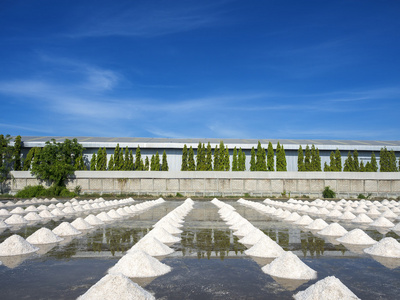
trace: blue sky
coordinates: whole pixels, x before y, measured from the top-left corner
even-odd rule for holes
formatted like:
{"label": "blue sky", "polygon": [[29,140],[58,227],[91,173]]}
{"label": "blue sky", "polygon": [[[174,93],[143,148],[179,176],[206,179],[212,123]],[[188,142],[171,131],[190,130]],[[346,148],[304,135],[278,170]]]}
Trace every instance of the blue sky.
{"label": "blue sky", "polygon": [[400,135],[400,1],[319,1],[280,0],[272,1],[154,1],[150,0],[120,1],[5,0],[0,2],[0,102],[1,106],[0,133],[13,135],[200,138],[354,139],[377,140],[400,140]]}

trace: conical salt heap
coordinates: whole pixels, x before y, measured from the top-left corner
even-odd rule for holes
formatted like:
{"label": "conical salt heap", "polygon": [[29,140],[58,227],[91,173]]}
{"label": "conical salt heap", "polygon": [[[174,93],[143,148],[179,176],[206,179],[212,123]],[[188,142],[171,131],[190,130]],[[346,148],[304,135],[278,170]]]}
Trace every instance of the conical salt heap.
{"label": "conical salt heap", "polygon": [[108,270],[108,274],[122,274],[126,276],[131,278],[154,277],[163,275],[171,271],[171,267],[162,263],[158,260],[145,252],[140,250],[132,250],[121,258],[116,264],[116,265]]}
{"label": "conical salt heap", "polygon": [[311,230],[321,230],[327,227],[328,225],[324,220],[320,219],[317,219],[305,227],[306,229]]}
{"label": "conical salt heap", "polygon": [[63,240],[65,240],[64,239],[53,233],[50,229],[43,227],[42,227],[27,238],[26,241],[32,244],[50,244],[59,242]]}
{"label": "conical salt heap", "polygon": [[20,215],[16,214],[13,214],[13,215],[6,219],[5,222],[6,224],[11,225],[21,225],[26,224],[28,223],[26,219]]}
{"label": "conical salt heap", "polygon": [[313,219],[311,218],[307,215],[303,215],[300,219],[293,223],[296,225],[306,226],[313,222]]}
{"label": "conical salt heap", "polygon": [[357,218],[351,220],[351,222],[359,224],[365,224],[372,223],[373,221],[370,217],[363,213],[362,213],[360,214],[356,217]]}
{"label": "conical salt heap", "polygon": [[5,222],[0,220],[0,229],[4,229],[9,227]]}
{"label": "conical salt heap", "polygon": [[57,217],[53,215],[50,211],[46,210],[42,210],[39,214],[40,217],[44,219],[51,219]]}
{"label": "conical salt heap", "polygon": [[24,209],[20,207],[17,207],[10,211],[11,214],[25,214],[25,210]]}
{"label": "conical salt heap", "polygon": [[329,276],[317,282],[309,287],[305,290],[299,292],[292,297],[296,300],[355,300],[360,299],[338,279],[333,276]]}
{"label": "conical salt heap", "polygon": [[355,219],[357,217],[354,214],[349,211],[345,211],[339,218],[341,220],[347,221]]}
{"label": "conical salt heap", "polygon": [[71,222],[71,225],[78,230],[89,230],[94,228],[94,226],[93,226],[87,222],[82,218],[78,218]]}
{"label": "conical salt heap", "polygon": [[0,245],[0,256],[9,256],[22,255],[31,253],[35,252],[39,250],[40,249],[32,245],[19,235],[13,235],[8,238],[2,243]]}
{"label": "conical salt heap", "polygon": [[29,212],[25,217],[24,215],[24,219],[26,219],[28,221],[39,221],[43,219],[35,212]]}
{"label": "conical salt heap", "polygon": [[384,238],[380,241],[372,246],[366,249],[364,249],[364,252],[371,255],[392,258],[400,258],[400,244],[398,241],[391,237],[387,237],[385,238]]}
{"label": "conical salt heap", "polygon": [[181,238],[174,236],[167,232],[164,228],[160,227],[156,227],[149,231],[146,236],[153,236],[163,243],[168,244],[179,242],[181,239]]}
{"label": "conical salt heap", "polygon": [[340,237],[348,233],[348,231],[338,223],[332,223],[317,233],[320,235],[327,236],[333,236]]}
{"label": "conical salt heap", "polygon": [[339,242],[344,244],[361,245],[371,245],[376,243],[378,242],[374,240],[370,237],[362,230],[357,228],[349,232],[340,238],[336,239]]}
{"label": "conical salt heap", "polygon": [[102,221],[105,222],[112,222],[115,220],[109,216],[106,212],[102,212],[96,215],[96,217]]}
{"label": "conical salt heap", "polygon": [[300,280],[309,280],[317,278],[317,272],[309,267],[299,259],[296,255],[289,251],[287,251],[272,262],[262,268],[263,272],[271,276],[282,278]]}
{"label": "conical salt heap", "polygon": [[108,212],[107,213],[111,218],[116,219],[121,219],[124,217],[122,216],[113,209]]}
{"label": "conical salt heap", "polygon": [[168,221],[164,222],[158,224],[153,228],[160,227],[164,229],[171,234],[178,234],[182,233],[182,230],[179,229],[172,225],[171,225]]}
{"label": "conical salt heap", "polygon": [[133,282],[127,277],[121,274],[108,274],[101,279],[94,285],[84,294],[77,298],[77,300],[97,300],[99,299],[116,300],[132,299],[139,300],[155,300],[155,297],[137,284]]}
{"label": "conical salt heap", "polygon": [[125,208],[121,208],[121,207],[117,209],[116,212],[123,217],[130,215],[123,209]]}
{"label": "conical salt heap", "polygon": [[239,242],[246,245],[252,245],[256,244],[259,240],[265,236],[265,235],[260,229],[256,228],[254,228],[254,229],[242,238],[237,241]]}
{"label": "conical salt heap", "polygon": [[170,254],[174,252],[174,250],[161,242],[156,238],[153,236],[147,236],[147,235],[144,237],[135,244],[128,252],[129,253],[136,250],[140,250],[143,251],[152,256],[165,256]]}
{"label": "conical salt heap", "polygon": [[91,214],[87,216],[84,220],[91,225],[95,226],[100,225],[104,225],[104,222],[95,216],[96,215]]}
{"label": "conical salt heap", "polygon": [[244,252],[247,255],[257,257],[270,258],[279,257],[279,256],[284,254],[285,252],[281,246],[280,246],[274,241],[270,238],[268,236],[264,235],[259,241],[250,248]]}
{"label": "conical salt heap", "polygon": [[386,218],[382,216],[381,216],[368,226],[375,227],[394,227],[395,225],[390,221]]}
{"label": "conical salt heap", "polygon": [[82,233],[75,228],[69,223],[68,222],[64,222],[62,223],[52,230],[53,232],[54,233],[59,236],[72,236],[81,234]]}
{"label": "conical salt heap", "polygon": [[337,209],[332,209],[334,210],[330,211],[331,212],[327,214],[326,217],[331,218],[338,218],[342,215],[341,211],[340,211]]}
{"label": "conical salt heap", "polygon": [[298,221],[301,217],[297,212],[294,212],[292,213],[287,217],[284,219],[284,221],[289,222],[294,222]]}
{"label": "conical salt heap", "polygon": [[251,224],[250,223],[243,225],[243,226],[234,232],[233,233],[234,235],[243,237],[245,236],[255,229],[255,227]]}

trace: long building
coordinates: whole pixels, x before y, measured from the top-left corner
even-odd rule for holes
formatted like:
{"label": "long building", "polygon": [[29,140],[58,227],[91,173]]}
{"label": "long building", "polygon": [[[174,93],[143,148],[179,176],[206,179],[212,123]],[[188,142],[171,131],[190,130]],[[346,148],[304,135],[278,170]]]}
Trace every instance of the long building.
{"label": "long building", "polygon": [[121,149],[127,147],[135,153],[137,147],[140,147],[142,158],[150,157],[158,151],[161,157],[164,150],[166,151],[168,163],[170,171],[177,171],[181,169],[182,151],[185,144],[189,147],[193,147],[195,155],[199,142],[206,144],[210,143],[213,149],[222,141],[230,150],[231,160],[234,147],[242,149],[246,155],[246,170],[249,170],[250,158],[252,147],[257,148],[258,140],[266,150],[269,142],[271,142],[275,150],[278,142],[284,147],[286,156],[288,171],[297,171],[297,163],[298,151],[300,144],[305,149],[307,145],[314,145],[319,149],[322,167],[326,161],[329,163],[331,151],[340,150],[342,158],[342,166],[347,156],[349,151],[353,152],[356,148],[359,154],[359,160],[365,163],[370,160],[372,152],[379,158],[380,151],[384,146],[389,150],[394,150],[397,158],[400,158],[400,141],[382,141],[360,140],[318,140],[260,139],[261,140],[250,139],[184,139],[125,137],[80,137],[22,136],[23,147],[22,152],[24,157],[32,147],[43,147],[47,141],[54,139],[58,142],[62,142],[66,139],[72,139],[76,138],[81,145],[85,148],[84,153],[85,160],[88,165],[93,154],[97,152],[99,148],[106,148],[109,159],[118,143]]}

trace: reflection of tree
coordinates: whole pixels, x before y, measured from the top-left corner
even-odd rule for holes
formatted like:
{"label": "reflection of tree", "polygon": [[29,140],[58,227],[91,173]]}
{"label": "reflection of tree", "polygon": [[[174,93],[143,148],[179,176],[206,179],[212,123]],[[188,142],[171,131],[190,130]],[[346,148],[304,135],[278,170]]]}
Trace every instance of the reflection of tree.
{"label": "reflection of tree", "polygon": [[319,257],[324,254],[325,240],[322,239],[311,235],[307,235],[307,236],[302,238],[301,241],[301,250],[305,258],[307,256],[307,252],[309,252],[311,257],[315,256]]}

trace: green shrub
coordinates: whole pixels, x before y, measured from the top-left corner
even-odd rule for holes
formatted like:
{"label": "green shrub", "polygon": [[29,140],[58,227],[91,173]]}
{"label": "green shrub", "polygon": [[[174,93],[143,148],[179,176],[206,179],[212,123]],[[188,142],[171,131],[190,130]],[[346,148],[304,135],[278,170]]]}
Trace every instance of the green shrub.
{"label": "green shrub", "polygon": [[323,192],[322,193],[324,198],[334,198],[336,197],[336,193],[332,190],[331,190],[329,186],[326,186]]}
{"label": "green shrub", "polygon": [[360,199],[366,199],[366,196],[360,193],[357,198]]}
{"label": "green shrub", "polygon": [[74,197],[77,195],[73,192],[70,192],[66,187],[60,186],[52,186],[47,189],[45,188],[41,185],[38,185],[34,186],[29,186],[25,187],[22,191],[17,192],[16,197],[21,198],[45,197],[58,197],[56,196],[65,197]]}
{"label": "green shrub", "polygon": [[185,197],[180,193],[176,193],[176,197]]}
{"label": "green shrub", "polygon": [[27,186],[23,189],[21,190],[16,193],[16,197],[21,198],[31,198],[41,196],[41,194],[45,192],[46,190],[42,185],[30,186],[31,185]]}

